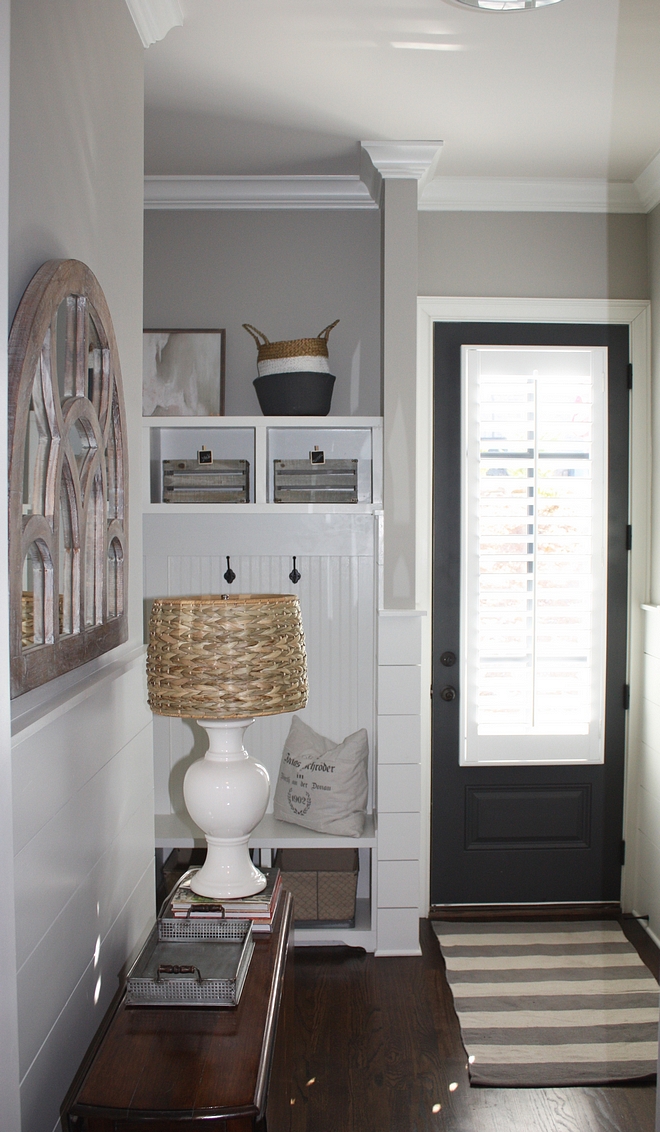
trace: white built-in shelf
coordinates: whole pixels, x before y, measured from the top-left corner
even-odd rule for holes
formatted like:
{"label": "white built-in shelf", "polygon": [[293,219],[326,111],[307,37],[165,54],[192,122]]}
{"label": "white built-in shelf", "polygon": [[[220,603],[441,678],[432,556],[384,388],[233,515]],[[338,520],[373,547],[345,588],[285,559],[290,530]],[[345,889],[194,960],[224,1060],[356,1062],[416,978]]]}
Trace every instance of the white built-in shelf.
{"label": "white built-in shelf", "polygon": [[[367,814],[363,835],[358,838],[317,833],[295,825],[275,819],[272,814],[267,814],[255,829],[250,839],[250,847],[257,849],[296,848],[351,848],[374,849],[376,845],[375,815]],[[356,905],[355,925],[351,928],[319,927],[295,928],[294,941],[296,945],[345,944],[373,951],[376,945],[376,934],[372,924],[372,909],[370,897],[357,898]],[[202,832],[189,817],[175,814],[155,815],[155,847],[167,850],[178,848],[203,848],[206,843]]]}
{"label": "white built-in shelf", "polygon": [[[254,514],[279,512],[285,514],[371,514],[382,508],[382,417],[309,417],[193,416],[189,417],[143,417],[143,510],[145,514],[207,514],[248,512]],[[316,442],[326,450],[336,444],[341,445],[335,456],[358,458],[358,485],[360,501],[353,504],[281,504],[272,502],[272,459],[303,459]],[[212,449],[216,458],[247,459],[250,465],[250,503],[170,504],[161,502],[162,459],[194,459],[197,450],[203,444]]]}
{"label": "white built-in shelf", "polygon": [[355,924],[353,928],[328,928],[320,927],[308,928],[304,927],[296,928],[294,932],[294,942],[296,946],[317,946],[325,944],[338,944],[342,943],[352,947],[362,947],[369,951],[374,951],[376,944],[376,931],[372,929],[371,901],[367,898],[357,898],[356,905]]}
{"label": "white built-in shelf", "polygon": [[360,503],[354,504],[274,504],[270,503],[262,504],[253,503],[241,504],[211,504],[207,503],[195,504],[180,504],[160,503],[156,504],[144,504],[144,514],[164,514],[168,515],[181,514],[213,514],[219,511],[238,514],[247,513],[253,515],[278,513],[283,514],[299,514],[373,514],[375,509],[373,505]]}
{"label": "white built-in shelf", "polygon": [[[373,814],[366,814],[365,828],[361,838],[319,833],[274,818],[273,814],[267,814],[254,830],[249,843],[251,848],[374,848],[376,844],[375,819]],[[167,849],[204,847],[206,843],[202,832],[187,815],[169,814],[156,814],[155,819],[155,843],[157,848]]]}

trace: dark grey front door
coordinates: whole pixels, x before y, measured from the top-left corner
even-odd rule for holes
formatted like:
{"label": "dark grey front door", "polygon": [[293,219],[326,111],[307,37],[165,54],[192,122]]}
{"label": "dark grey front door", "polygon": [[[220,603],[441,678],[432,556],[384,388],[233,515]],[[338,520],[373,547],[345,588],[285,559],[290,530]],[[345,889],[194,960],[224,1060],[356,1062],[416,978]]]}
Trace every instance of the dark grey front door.
{"label": "dark grey front door", "polygon": [[[433,744],[431,904],[476,903],[596,902],[619,900],[620,884],[626,693],[628,526],[629,345],[627,326],[435,323],[433,647]],[[604,764],[549,765],[459,765],[459,750],[465,736],[461,713],[461,672],[465,671],[461,649],[461,472],[464,435],[461,424],[461,355],[463,346],[605,347],[607,351],[607,517],[606,526],[607,616]],[[529,539],[536,520],[534,489],[529,488]]]}

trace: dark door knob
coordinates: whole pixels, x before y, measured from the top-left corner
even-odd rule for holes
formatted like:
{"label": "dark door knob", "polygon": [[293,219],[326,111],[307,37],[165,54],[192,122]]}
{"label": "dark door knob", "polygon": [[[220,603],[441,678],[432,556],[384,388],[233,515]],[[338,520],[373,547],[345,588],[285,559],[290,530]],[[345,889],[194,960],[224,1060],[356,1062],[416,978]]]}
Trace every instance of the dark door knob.
{"label": "dark door knob", "polygon": [[450,686],[446,686],[441,690],[440,695],[441,699],[446,702],[451,702],[456,699],[457,693],[454,687]]}
{"label": "dark door knob", "polygon": [[441,654],[440,660],[442,665],[446,667],[452,667],[456,662],[456,655],[451,651],[446,651]]}

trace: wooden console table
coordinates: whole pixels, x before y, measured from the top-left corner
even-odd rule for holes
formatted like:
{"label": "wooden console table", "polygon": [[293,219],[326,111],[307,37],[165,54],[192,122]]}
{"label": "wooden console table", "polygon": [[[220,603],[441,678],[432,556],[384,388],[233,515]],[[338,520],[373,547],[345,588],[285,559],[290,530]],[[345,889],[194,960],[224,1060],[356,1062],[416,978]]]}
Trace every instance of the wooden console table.
{"label": "wooden console table", "polygon": [[67,1132],[254,1132],[276,1132],[289,1132],[291,1073],[288,1051],[292,1022],[292,944],[293,900],[285,891],[271,936],[256,936],[255,948],[241,999],[236,1008],[127,1007],[122,999],[97,1039],[72,1086],[62,1108],[62,1123]]}

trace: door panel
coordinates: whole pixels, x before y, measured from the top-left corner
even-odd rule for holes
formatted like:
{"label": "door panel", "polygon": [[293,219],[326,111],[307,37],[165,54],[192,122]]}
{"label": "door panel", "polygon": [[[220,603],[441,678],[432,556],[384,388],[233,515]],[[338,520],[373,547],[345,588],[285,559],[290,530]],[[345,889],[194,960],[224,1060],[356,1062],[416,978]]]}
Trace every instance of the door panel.
{"label": "door panel", "polygon": [[[626,630],[628,485],[628,329],[620,326],[436,323],[435,332],[433,637],[433,704],[432,903],[520,903],[617,900],[619,896],[625,729]],[[604,765],[538,766],[460,766],[461,718],[461,635],[460,612],[461,556],[461,349],[469,345],[606,347],[608,367],[607,625]],[[456,688],[455,699],[445,689]]]}

